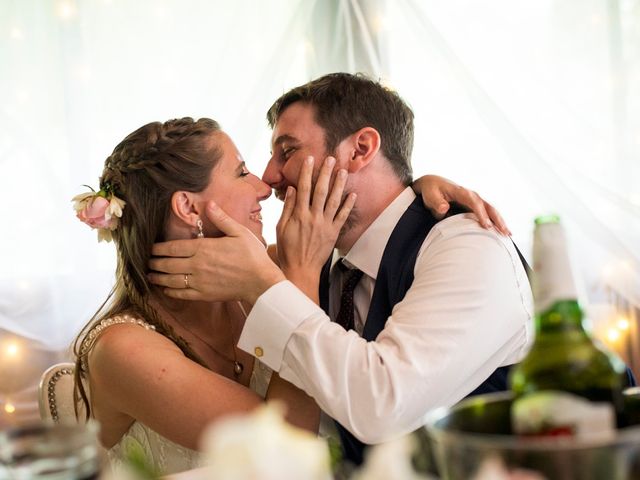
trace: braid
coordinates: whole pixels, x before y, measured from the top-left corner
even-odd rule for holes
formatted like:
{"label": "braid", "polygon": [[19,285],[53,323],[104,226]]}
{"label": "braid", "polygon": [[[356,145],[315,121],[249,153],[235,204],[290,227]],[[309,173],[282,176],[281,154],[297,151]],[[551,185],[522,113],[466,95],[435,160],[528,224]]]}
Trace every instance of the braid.
{"label": "braid", "polygon": [[190,137],[207,134],[220,128],[216,121],[204,118],[195,122],[190,116],[179,119],[170,120],[164,123],[154,122],[132,133],[115,148],[113,153],[106,159],[104,171],[101,180],[101,187],[107,182],[117,191],[122,194],[126,194],[126,175],[132,172],[145,171],[163,164],[164,155],[171,155],[172,147]]}

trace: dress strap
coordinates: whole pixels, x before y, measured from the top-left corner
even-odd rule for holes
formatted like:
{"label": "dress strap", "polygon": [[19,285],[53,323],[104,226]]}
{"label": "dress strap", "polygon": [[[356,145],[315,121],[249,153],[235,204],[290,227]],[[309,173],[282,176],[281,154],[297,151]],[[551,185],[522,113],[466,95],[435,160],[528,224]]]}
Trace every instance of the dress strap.
{"label": "dress strap", "polygon": [[87,355],[103,331],[112,325],[129,323],[138,325],[148,330],[156,330],[155,326],[150,324],[143,320],[132,316],[128,314],[123,314],[103,319],[97,325],[92,328],[82,343],[80,354],[82,361],[83,370],[86,370],[86,361]]}

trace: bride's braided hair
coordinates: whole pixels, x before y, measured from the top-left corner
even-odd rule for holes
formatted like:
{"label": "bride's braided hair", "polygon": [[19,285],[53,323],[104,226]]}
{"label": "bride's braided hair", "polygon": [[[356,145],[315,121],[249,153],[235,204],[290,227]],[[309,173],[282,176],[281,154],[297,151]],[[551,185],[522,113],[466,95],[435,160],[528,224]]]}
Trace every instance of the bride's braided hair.
{"label": "bride's braided hair", "polygon": [[76,356],[75,387],[76,405],[81,401],[85,404],[88,419],[90,415],[90,406],[82,380],[87,376],[88,335],[102,320],[118,315],[127,314],[142,319],[155,327],[157,331],[173,341],[187,357],[204,365],[201,359],[183,338],[177,335],[148,302],[152,287],[146,278],[153,243],[164,241],[165,228],[170,212],[171,196],[178,190],[199,192],[205,189],[209,183],[211,171],[221,156],[221,151],[209,141],[210,134],[220,131],[219,123],[205,117],[196,121],[189,117],[162,122],[156,122],[145,125],[127,136],[106,160],[100,182],[100,188],[107,186],[126,203],[118,228],[112,232],[117,251],[116,283],[108,297],[76,339],[73,347]]}

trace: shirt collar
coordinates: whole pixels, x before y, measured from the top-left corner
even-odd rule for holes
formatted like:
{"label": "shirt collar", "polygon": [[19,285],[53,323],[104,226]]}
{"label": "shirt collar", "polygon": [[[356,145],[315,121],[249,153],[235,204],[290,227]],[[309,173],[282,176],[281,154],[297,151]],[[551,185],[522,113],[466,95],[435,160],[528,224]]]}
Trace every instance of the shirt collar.
{"label": "shirt collar", "polygon": [[376,279],[381,259],[390,236],[401,217],[414,200],[416,196],[411,187],[408,187],[397,196],[373,222],[358,239],[344,258],[346,264],[361,270],[369,277]]}

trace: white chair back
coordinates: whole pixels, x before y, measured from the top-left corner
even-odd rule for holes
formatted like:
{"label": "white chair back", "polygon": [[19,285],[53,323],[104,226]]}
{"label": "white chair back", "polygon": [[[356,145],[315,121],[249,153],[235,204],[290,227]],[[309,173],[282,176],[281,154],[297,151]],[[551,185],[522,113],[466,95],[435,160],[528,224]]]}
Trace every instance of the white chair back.
{"label": "white chair back", "polygon": [[[74,374],[75,366],[72,362],[55,364],[49,368],[43,373],[39,386],[39,403],[40,415],[43,420],[53,421],[54,423],[67,422],[77,422],[74,409],[74,401],[73,397],[74,383]],[[83,418],[82,413],[84,409],[80,408],[81,418]]]}

